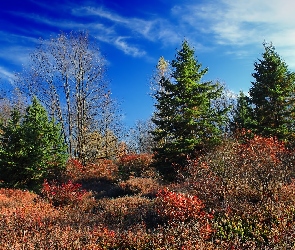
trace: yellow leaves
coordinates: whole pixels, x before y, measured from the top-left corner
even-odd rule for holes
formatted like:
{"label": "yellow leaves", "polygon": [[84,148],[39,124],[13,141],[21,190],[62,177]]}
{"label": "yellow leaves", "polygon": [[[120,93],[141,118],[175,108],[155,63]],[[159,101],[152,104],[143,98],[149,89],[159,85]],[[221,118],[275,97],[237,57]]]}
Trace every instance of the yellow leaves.
{"label": "yellow leaves", "polygon": [[159,60],[157,66],[158,71],[159,69],[160,75],[160,76],[164,76],[167,71],[169,66],[169,62],[167,60],[166,61],[162,55]]}

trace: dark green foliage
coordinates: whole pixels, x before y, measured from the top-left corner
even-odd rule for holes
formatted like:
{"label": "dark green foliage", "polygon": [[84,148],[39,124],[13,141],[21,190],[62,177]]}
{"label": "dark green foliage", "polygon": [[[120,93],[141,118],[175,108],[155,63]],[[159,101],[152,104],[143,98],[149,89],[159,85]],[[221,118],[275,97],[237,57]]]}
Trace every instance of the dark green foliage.
{"label": "dark green foliage", "polygon": [[9,187],[26,188],[34,190],[38,189],[45,179],[56,178],[61,172],[65,166],[67,158],[67,149],[62,136],[60,126],[53,121],[49,121],[47,113],[43,107],[35,97],[32,103],[27,109],[25,116],[22,118],[17,110],[13,111],[7,126],[1,126],[3,132],[1,136],[0,159],[0,178],[4,185]]}
{"label": "dark green foliage", "polygon": [[277,139],[290,141],[294,139],[294,123],[295,111],[294,106],[295,74],[289,71],[287,65],[275,51],[274,45],[263,43],[265,51],[262,55],[262,59],[260,59],[254,63],[254,69],[255,71],[252,75],[255,79],[250,90],[250,100],[254,108],[253,111],[253,119],[255,122],[254,131],[252,132],[265,136],[275,136],[279,138]]}
{"label": "dark green foliage", "polygon": [[159,81],[160,89],[155,93],[156,105],[155,103],[156,111],[153,121],[157,128],[153,133],[155,140],[158,144],[155,150],[155,156],[156,164],[161,173],[168,179],[173,179],[178,171],[182,171],[186,163],[188,157],[193,157],[196,153],[205,148],[214,145],[220,141],[221,135],[221,126],[225,118],[224,114],[225,110],[218,111],[213,108],[213,101],[217,99],[222,95],[223,89],[219,84],[214,84],[211,82],[201,82],[202,77],[207,73],[208,69],[201,69],[201,64],[194,58],[194,51],[189,45],[187,41],[183,41],[181,50],[177,52],[176,59],[171,62],[172,72],[170,76],[162,76]]}
{"label": "dark green foliage", "polygon": [[252,107],[250,102],[250,98],[247,96],[241,91],[239,94],[234,112],[232,128],[233,132],[237,132],[243,129],[250,130],[252,130],[254,126],[255,121],[253,121],[253,114]]}

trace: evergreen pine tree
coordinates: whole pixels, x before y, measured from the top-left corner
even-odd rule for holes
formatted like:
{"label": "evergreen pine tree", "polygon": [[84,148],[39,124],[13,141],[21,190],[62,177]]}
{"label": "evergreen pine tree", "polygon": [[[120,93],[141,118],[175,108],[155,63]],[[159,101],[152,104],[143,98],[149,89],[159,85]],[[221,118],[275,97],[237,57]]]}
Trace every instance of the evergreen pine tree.
{"label": "evergreen pine tree", "polygon": [[225,110],[219,111],[211,107],[212,101],[218,98],[222,95],[223,89],[219,84],[214,84],[211,82],[201,82],[202,77],[207,73],[208,69],[201,69],[201,64],[194,58],[194,51],[189,45],[187,41],[184,41],[181,49],[177,52],[176,59],[171,62],[172,70],[170,77],[163,74],[159,81],[160,87],[155,94],[156,104],[155,103],[156,111],[152,120],[157,128],[153,132],[154,139],[157,143],[155,150],[155,158],[158,169],[166,179],[174,179],[178,171],[184,171],[187,159],[195,156],[197,152],[207,147],[209,147],[219,142],[221,138],[221,125],[225,119]]}
{"label": "evergreen pine tree", "polygon": [[0,180],[3,181],[5,186],[20,188],[26,188],[36,190],[40,187],[44,179],[56,178],[59,173],[64,169],[67,158],[67,149],[63,139],[60,126],[52,121],[48,121],[48,116],[46,111],[36,98],[34,98],[31,105],[27,108],[25,116],[21,118],[17,110],[13,111],[11,118],[7,126],[2,126],[2,132],[0,148]]}
{"label": "evergreen pine tree", "polygon": [[253,119],[255,123],[254,131],[252,132],[265,136],[274,136],[281,140],[285,140],[289,141],[294,139],[294,131],[295,105],[294,107],[295,74],[289,71],[288,67],[275,50],[275,47],[271,44],[263,43],[265,51],[262,55],[262,59],[260,59],[254,63],[254,69],[255,71],[252,75],[255,79],[250,90],[250,99],[253,106]]}

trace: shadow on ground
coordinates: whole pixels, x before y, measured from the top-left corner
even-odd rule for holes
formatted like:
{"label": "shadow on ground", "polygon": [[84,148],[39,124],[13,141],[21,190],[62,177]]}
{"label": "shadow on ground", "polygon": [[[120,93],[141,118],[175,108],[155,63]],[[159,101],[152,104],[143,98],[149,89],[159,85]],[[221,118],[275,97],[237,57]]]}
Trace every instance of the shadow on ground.
{"label": "shadow on ground", "polygon": [[90,191],[94,193],[96,199],[104,198],[106,197],[110,198],[114,198],[126,195],[126,191],[119,186],[117,184],[110,180],[102,178],[90,178],[86,179],[82,179],[78,181],[78,182],[82,184],[82,188],[88,191]]}

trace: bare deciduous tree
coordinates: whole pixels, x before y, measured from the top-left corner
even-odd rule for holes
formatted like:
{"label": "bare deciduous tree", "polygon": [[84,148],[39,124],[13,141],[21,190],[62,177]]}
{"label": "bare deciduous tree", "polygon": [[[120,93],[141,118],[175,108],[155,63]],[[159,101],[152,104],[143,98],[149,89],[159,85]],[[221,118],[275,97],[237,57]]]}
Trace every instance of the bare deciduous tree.
{"label": "bare deciduous tree", "polygon": [[153,149],[156,145],[152,135],[151,133],[154,129],[154,125],[151,120],[152,119],[148,119],[146,120],[138,120],[133,128],[130,129],[129,134],[129,139],[128,143],[129,149],[131,152],[140,153],[149,153],[149,154],[153,153]]}
{"label": "bare deciduous tree", "polygon": [[104,100],[102,104],[102,108],[101,119],[100,119],[97,127],[98,131],[102,138],[100,142],[101,147],[98,153],[98,158],[113,158],[117,156],[118,152],[119,141],[123,138],[125,133],[122,122],[122,115],[120,110],[118,104],[115,99],[111,98],[111,92],[108,92],[105,96]]}
{"label": "bare deciduous tree", "polygon": [[89,135],[96,130],[102,118],[103,106],[107,96],[108,90],[106,82],[104,79],[105,65],[105,61],[98,48],[86,32],[72,32],[68,34],[62,33],[56,37],[48,40],[40,40],[40,44],[37,48],[31,55],[31,60],[30,64],[18,78],[18,82],[22,89],[31,95],[35,95],[45,105],[51,116],[61,123],[65,138],[69,147],[69,154],[83,160],[83,148]]}

